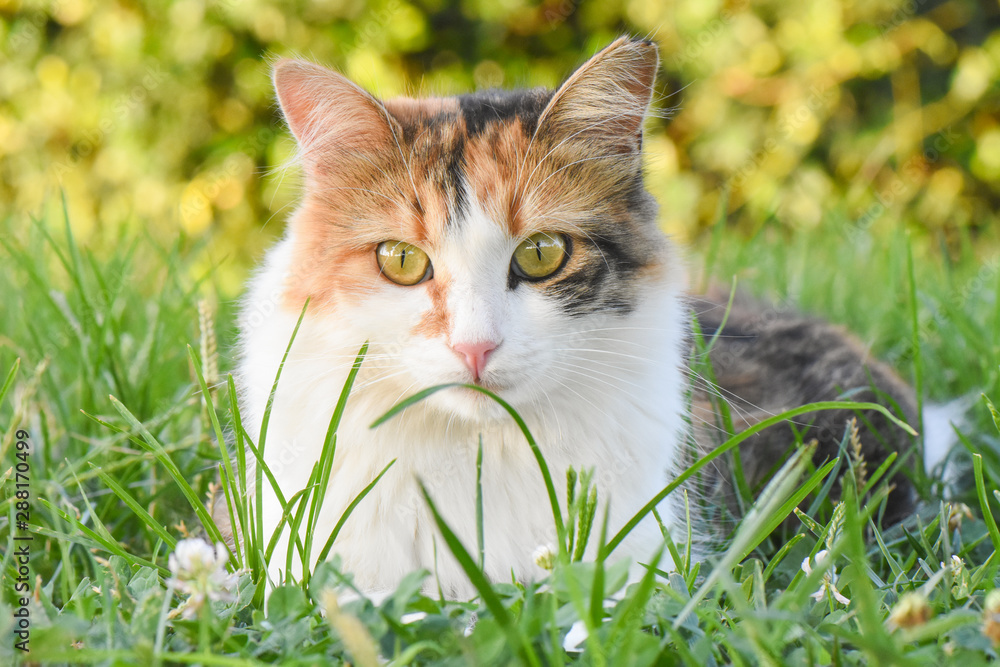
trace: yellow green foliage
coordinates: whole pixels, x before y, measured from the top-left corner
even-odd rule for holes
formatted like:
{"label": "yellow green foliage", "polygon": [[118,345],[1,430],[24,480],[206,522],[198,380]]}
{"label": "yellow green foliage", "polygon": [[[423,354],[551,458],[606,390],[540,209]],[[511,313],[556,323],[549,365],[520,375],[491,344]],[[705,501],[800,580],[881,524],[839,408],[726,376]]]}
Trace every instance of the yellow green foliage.
{"label": "yellow green foliage", "polygon": [[769,221],[791,230],[821,224],[841,224],[847,238],[874,237],[905,223],[927,238],[953,243],[994,224],[1000,191],[1000,8],[995,2],[918,0],[714,2],[709,0],[329,0],[317,2],[262,0],[54,0],[50,2],[0,0],[0,201],[14,211],[35,212],[65,191],[76,230],[82,238],[114,238],[121,226],[149,226],[153,235],[204,240],[205,262],[230,266],[219,274],[224,293],[236,292],[244,268],[279,231],[297,192],[293,146],[277,114],[268,77],[270,60],[294,54],[340,69],[376,94],[450,94],[489,87],[554,86],[580,62],[620,33],[651,36],[663,49],[657,117],[650,122],[648,172],[666,230],[693,239],[715,220],[721,196],[728,191],[729,222],[751,232]]}

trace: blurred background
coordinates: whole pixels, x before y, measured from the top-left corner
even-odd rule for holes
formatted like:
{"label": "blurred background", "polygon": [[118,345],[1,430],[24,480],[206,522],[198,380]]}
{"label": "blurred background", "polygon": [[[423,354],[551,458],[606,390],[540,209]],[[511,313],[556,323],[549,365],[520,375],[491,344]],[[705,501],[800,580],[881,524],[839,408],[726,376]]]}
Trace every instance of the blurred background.
{"label": "blurred background", "polygon": [[650,37],[662,47],[657,107],[670,112],[649,120],[648,185],[661,204],[661,224],[668,233],[697,246],[723,213],[731,233],[750,236],[767,227],[789,233],[822,225],[839,226],[845,240],[870,245],[904,227],[925,247],[992,257],[1000,189],[1000,4],[994,0],[739,1],[685,0],[341,0],[281,2],[264,0],[54,0],[0,0],[0,203],[7,213],[39,214],[65,194],[75,235],[92,248],[143,230],[162,240],[181,239],[200,255],[199,266],[212,267],[222,296],[238,295],[247,270],[280,232],[298,191],[296,175],[283,167],[294,149],[275,106],[267,70],[274,57],[296,55],[339,69],[379,96],[445,94],[495,87],[556,86],[573,68],[621,33]]}

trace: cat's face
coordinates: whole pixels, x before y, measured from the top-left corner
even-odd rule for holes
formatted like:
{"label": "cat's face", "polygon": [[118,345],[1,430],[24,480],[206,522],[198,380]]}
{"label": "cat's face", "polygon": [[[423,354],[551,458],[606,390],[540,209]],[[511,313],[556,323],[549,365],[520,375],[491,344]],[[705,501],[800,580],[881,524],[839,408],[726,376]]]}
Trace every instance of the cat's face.
{"label": "cat's face", "polygon": [[[650,291],[674,285],[674,273],[666,242],[655,228],[653,200],[643,188],[641,166],[642,121],[651,96],[658,59],[654,45],[620,39],[585,64],[557,91],[490,92],[445,99],[378,101],[338,74],[307,63],[284,60],[275,69],[275,83],[283,111],[300,145],[306,178],[304,199],[292,222],[294,262],[284,295],[289,309],[297,310],[310,298],[309,315],[371,343],[370,366],[390,391],[410,393],[441,382],[479,383],[521,408],[600,380],[598,363],[618,367],[642,361],[630,350],[613,352],[617,330],[625,330]],[[449,412],[474,419],[498,414],[493,404],[472,390],[453,390],[434,397]]]}

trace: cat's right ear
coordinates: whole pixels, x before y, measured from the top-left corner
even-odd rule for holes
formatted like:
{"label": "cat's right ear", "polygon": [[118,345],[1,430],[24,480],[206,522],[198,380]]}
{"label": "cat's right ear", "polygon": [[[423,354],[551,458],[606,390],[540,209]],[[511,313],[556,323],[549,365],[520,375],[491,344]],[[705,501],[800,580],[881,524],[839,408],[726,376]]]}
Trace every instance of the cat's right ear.
{"label": "cat's right ear", "polygon": [[291,131],[298,142],[308,167],[316,167],[326,158],[338,159],[352,155],[376,153],[394,145],[392,120],[381,103],[368,93],[339,73],[305,61],[285,59],[275,63],[272,77],[280,106]]}
{"label": "cat's right ear", "polygon": [[554,94],[539,120],[539,126],[549,135],[588,142],[590,150],[615,154],[623,152],[638,153],[641,146],[642,124],[653,96],[655,79],[659,64],[659,53],[655,43],[648,40],[638,40],[622,37],[603,49],[575,71]]}

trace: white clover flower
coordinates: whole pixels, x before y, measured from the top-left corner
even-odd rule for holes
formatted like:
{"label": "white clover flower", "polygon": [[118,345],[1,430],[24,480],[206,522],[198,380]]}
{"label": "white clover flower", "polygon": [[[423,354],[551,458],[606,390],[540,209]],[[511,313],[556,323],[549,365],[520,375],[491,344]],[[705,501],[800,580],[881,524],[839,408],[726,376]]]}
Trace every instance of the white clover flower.
{"label": "white clover flower", "polygon": [[[850,599],[845,596],[837,589],[836,584],[837,579],[835,567],[830,563],[828,569],[824,572],[822,581],[819,589],[814,593],[810,597],[817,601],[822,600],[828,593],[834,599],[845,606],[850,604]],[[828,550],[820,550],[812,560],[808,557],[802,561],[801,568],[808,576],[813,572],[814,567],[821,567],[826,568],[827,564],[826,561],[829,555]]]}
{"label": "white clover flower", "polygon": [[[954,576],[958,577],[962,574],[964,567],[964,561],[958,555],[952,555],[950,560],[950,567]],[[944,562],[940,562],[940,567],[943,569],[949,566],[949,565]]]}
{"label": "white clover flower", "polygon": [[536,548],[532,555],[534,562],[540,567],[551,572],[554,566],[556,558],[555,548],[550,543]]}
{"label": "white clover flower", "polygon": [[190,619],[195,618],[206,600],[230,602],[234,599],[232,592],[237,584],[237,576],[225,570],[229,555],[225,545],[221,542],[213,546],[201,538],[190,538],[179,541],[169,559],[168,564],[173,576],[168,582],[180,592],[190,596],[181,609],[183,617]]}

